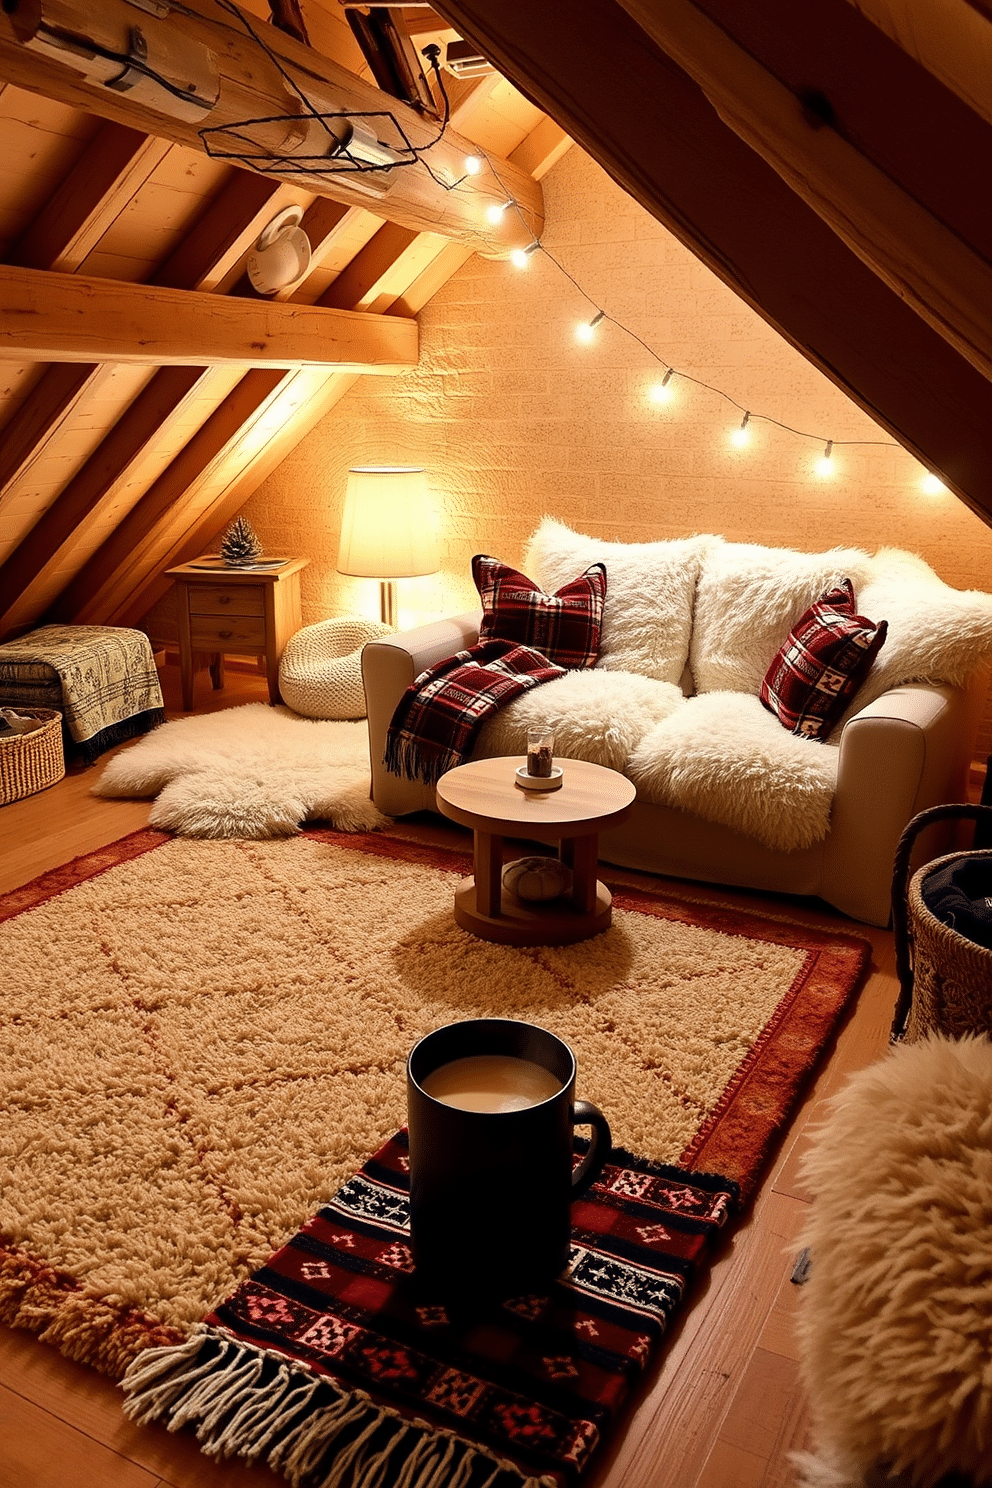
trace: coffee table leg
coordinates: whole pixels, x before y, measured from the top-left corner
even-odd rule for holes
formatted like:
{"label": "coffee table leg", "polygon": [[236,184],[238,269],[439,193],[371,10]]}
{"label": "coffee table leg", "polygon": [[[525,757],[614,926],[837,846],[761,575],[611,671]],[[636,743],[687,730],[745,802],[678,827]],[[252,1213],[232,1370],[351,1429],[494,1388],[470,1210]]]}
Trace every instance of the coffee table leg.
{"label": "coffee table leg", "polygon": [[597,899],[598,833],[585,836],[563,839],[561,843],[561,860],[572,868],[573,879],[572,898],[576,908],[580,913],[589,914],[596,909]]}
{"label": "coffee table leg", "polygon": [[503,841],[502,836],[476,830],[474,840],[474,875],[476,894],[476,905],[478,913],[492,917],[498,917],[501,911],[502,889],[502,859]]}

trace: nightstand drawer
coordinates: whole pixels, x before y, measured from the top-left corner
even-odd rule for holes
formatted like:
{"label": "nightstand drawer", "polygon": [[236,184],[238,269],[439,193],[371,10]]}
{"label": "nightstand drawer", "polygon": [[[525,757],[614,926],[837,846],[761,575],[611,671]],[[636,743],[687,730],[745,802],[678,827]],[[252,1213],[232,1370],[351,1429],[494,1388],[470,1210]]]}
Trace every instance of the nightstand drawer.
{"label": "nightstand drawer", "polygon": [[191,645],[194,650],[217,652],[231,651],[236,653],[243,648],[265,651],[266,635],[264,619],[236,615],[212,617],[193,614],[190,618]]}
{"label": "nightstand drawer", "polygon": [[189,604],[191,615],[201,615],[264,616],[264,589],[262,585],[206,584],[189,587]]}

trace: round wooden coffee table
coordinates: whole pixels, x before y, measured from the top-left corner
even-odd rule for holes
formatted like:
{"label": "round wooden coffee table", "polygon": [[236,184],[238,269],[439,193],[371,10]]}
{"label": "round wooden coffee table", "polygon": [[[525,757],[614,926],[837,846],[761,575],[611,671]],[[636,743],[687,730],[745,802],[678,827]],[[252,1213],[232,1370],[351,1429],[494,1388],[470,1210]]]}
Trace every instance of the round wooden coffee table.
{"label": "round wooden coffee table", "polygon": [[[527,761],[523,755],[471,761],[444,774],[436,786],[438,809],[449,818],[474,830],[474,877],[463,881],[456,891],[454,912],[457,923],[482,939],[516,945],[565,944],[591,937],[610,927],[612,915],[611,893],[597,878],[598,832],[623,820],[635,800],[635,787],[620,773],[585,761],[557,758],[564,772],[562,787],[549,791],[526,790],[515,785],[515,769]],[[571,894],[545,903],[523,902],[502,886],[503,840],[506,836],[558,841],[560,859],[572,869],[573,882]]]}

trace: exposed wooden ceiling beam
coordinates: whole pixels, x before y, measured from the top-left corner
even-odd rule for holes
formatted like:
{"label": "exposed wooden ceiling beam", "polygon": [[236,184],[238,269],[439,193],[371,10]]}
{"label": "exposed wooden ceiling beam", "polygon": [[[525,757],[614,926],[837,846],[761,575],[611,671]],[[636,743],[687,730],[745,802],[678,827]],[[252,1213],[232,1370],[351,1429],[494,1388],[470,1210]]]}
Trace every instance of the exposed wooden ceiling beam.
{"label": "exposed wooden ceiling beam", "polygon": [[250,371],[208,419],[61,594],[53,611],[54,616],[91,617],[122,606],[145,579],[150,569],[159,569],[158,539],[161,524],[177,501],[211,466],[223,460],[232,443],[242,437],[246,427],[258,418],[285,379],[285,372],[270,368]]}
{"label": "exposed wooden ceiling beam", "polygon": [[172,147],[171,143],[113,123],[103,124],[61,185],[23,235],[10,256],[10,262],[27,267],[45,268],[66,273],[75,272]]}
{"label": "exposed wooden ceiling beam", "polygon": [[0,265],[0,354],[17,359],[173,365],[221,365],[233,362],[249,367],[285,367],[320,366],[375,373],[395,373],[417,364],[417,323],[306,306],[133,285],[78,275],[63,275]]}
{"label": "exposed wooden ceiling beam", "polygon": [[931,0],[848,0],[852,5],[963,100],[973,110],[992,124],[992,16],[992,7],[984,0],[940,0],[939,7]]}
{"label": "exposed wooden ceiling beam", "polygon": [[[690,0],[666,0],[663,7],[649,0],[619,0],[622,5],[653,40],[700,86],[723,120],[765,160],[811,206],[864,262],[984,375],[992,375],[992,266],[858,146],[816,113],[770,70]],[[923,71],[879,38],[905,90],[908,72],[919,87],[921,109],[931,92],[942,92]],[[817,51],[806,39],[809,14],[805,14],[802,37],[792,36],[794,50],[807,57],[812,75],[817,76]],[[858,19],[844,0],[811,0],[814,10],[840,14],[858,28]],[[975,158],[992,159],[992,130],[975,120],[984,148]],[[888,93],[891,84],[883,68],[875,67],[875,88]],[[828,88],[815,90],[822,113],[834,108]],[[752,46],[761,46],[765,31],[750,27],[742,22]],[[916,95],[903,93],[903,110],[912,114]],[[936,133],[942,121],[927,113],[927,129]],[[775,55],[777,39],[767,49]],[[954,148],[965,148],[960,136]]]}
{"label": "exposed wooden ceiling beam", "polygon": [[0,633],[7,633],[35,617],[31,610],[32,587],[81,522],[120,485],[151,445],[165,437],[170,421],[180,412],[198,386],[203,368],[181,366],[164,369],[146,386],[88,460],[0,568]]}
{"label": "exposed wooden ceiling beam", "polygon": [[[853,254],[819,216],[720,119],[698,85],[661,50],[614,0],[577,0],[569,6],[567,31],[563,34],[557,7],[534,6],[526,0],[438,0],[438,9],[487,53],[501,71],[557,120],[633,196],[774,327],[987,521],[992,513],[992,420],[988,419],[988,381]],[[603,67],[603,38],[609,36],[610,66]]]}
{"label": "exposed wooden ceiling beam", "polygon": [[[464,160],[474,147],[450,127],[440,139],[438,124],[281,32],[230,6],[220,11],[207,0],[190,0],[165,22],[143,14],[138,22],[125,0],[102,0],[101,6],[81,8],[70,0],[8,0],[0,17],[0,75],[19,85],[122,123],[200,150],[251,152],[258,162],[249,166],[322,195],[366,207],[401,225],[465,240],[482,253],[501,256],[540,233],[544,216],[540,185],[525,172],[502,160],[494,161],[497,172],[465,177]],[[142,81],[142,103],[98,80],[115,69],[100,60],[100,52],[127,53],[133,27],[143,31],[153,68],[160,48],[164,59],[179,36],[188,56],[199,60],[199,93],[207,107],[178,103],[166,89]],[[424,160],[383,171],[334,170],[327,156],[328,133],[285,82],[281,69],[290,75],[315,108],[328,118],[345,113],[394,148],[428,150]],[[51,42],[58,29],[87,37],[95,62]],[[510,195],[519,209],[494,225],[485,220],[485,207]]]}
{"label": "exposed wooden ceiling beam", "polygon": [[[153,276],[153,282],[170,288],[213,289],[242,257],[271,215],[273,199],[285,190],[281,183],[233,169],[231,178],[179,247]],[[0,506],[6,494],[61,429],[84,397],[92,395],[101,381],[111,375],[113,368],[96,364],[57,363],[48,369],[24,401],[13,424],[3,429],[0,441]],[[53,266],[40,260],[43,242],[55,259],[64,257],[77,229],[74,218],[61,222],[59,234],[53,230],[58,219],[51,219],[45,233],[28,231],[35,245],[36,268]],[[134,133],[109,124],[104,129],[117,131],[133,142]],[[93,218],[101,216],[101,204],[93,203]],[[76,170],[72,171],[62,186],[68,187]],[[111,183],[117,211],[121,208]],[[49,214],[45,208],[36,223]],[[160,149],[162,141],[150,142]],[[113,140],[115,152],[120,142]]]}

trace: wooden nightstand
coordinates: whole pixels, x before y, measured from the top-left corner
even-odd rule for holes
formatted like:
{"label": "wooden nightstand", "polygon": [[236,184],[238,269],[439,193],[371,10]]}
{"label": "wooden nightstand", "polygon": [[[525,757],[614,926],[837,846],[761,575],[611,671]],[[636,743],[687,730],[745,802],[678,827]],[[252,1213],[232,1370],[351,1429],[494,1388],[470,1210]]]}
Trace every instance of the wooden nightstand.
{"label": "wooden nightstand", "polygon": [[177,584],[180,665],[184,711],[192,711],[194,687],[194,653],[208,653],[214,688],[223,687],[223,654],[264,656],[270,703],[279,703],[278,676],[279,661],[288,639],[301,627],[300,572],[310,560],[304,558],[286,559],[278,568],[254,570],[219,567],[198,567],[194,564],[208,562],[209,557],[165,571]]}

